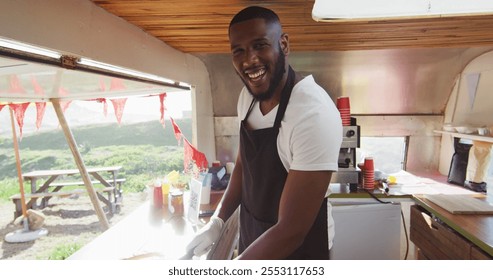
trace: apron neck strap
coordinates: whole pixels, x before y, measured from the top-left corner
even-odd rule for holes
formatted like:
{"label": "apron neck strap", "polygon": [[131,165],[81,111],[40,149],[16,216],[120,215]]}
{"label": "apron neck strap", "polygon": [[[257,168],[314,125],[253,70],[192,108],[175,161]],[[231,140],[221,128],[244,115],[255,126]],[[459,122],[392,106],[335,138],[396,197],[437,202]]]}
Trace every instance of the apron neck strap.
{"label": "apron neck strap", "polygon": [[288,75],[286,83],[281,93],[281,97],[280,102],[276,116],[276,117],[274,124],[274,128],[275,127],[279,128],[288,104],[294,84],[295,80],[295,74],[293,69],[289,65]]}

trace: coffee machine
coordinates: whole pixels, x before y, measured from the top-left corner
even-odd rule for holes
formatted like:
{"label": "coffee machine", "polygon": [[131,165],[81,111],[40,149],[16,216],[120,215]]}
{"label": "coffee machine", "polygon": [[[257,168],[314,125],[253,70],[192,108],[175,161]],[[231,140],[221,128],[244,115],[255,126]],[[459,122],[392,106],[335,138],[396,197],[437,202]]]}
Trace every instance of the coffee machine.
{"label": "coffee machine", "polygon": [[356,124],[356,119],[351,117],[351,126],[343,126],[343,137],[338,160],[338,172],[333,173],[331,183],[348,184],[351,192],[356,191],[360,182],[360,172],[357,167],[356,156],[356,148],[360,148],[360,126]]}

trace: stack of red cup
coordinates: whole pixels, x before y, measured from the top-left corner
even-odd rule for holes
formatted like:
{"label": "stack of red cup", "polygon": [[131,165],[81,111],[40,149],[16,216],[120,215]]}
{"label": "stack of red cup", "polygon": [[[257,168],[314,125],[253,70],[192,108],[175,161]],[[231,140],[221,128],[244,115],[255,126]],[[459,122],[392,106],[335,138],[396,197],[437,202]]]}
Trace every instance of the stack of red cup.
{"label": "stack of red cup", "polygon": [[345,126],[349,126],[352,124],[351,123],[350,102],[349,97],[343,97],[338,97],[337,102],[337,107],[340,113],[340,114],[342,121],[342,125]]}
{"label": "stack of red cup", "polygon": [[372,157],[366,157],[364,161],[364,165],[363,174],[364,184],[363,188],[366,189],[374,189],[374,162]]}

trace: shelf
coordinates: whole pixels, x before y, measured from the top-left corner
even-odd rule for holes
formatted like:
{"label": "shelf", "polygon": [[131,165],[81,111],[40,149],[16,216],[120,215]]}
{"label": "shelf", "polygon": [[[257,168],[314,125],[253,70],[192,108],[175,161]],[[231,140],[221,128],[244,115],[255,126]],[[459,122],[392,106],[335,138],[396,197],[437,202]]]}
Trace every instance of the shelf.
{"label": "shelf", "polygon": [[483,136],[476,134],[468,134],[453,132],[437,130],[434,130],[435,133],[445,134],[450,135],[454,137],[462,138],[479,141],[488,142],[493,143],[493,136]]}

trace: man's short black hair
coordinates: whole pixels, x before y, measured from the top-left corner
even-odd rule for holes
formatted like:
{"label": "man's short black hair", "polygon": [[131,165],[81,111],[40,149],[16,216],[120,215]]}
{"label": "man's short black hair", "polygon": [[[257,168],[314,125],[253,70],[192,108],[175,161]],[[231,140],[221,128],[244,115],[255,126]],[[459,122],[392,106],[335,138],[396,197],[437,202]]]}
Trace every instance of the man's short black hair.
{"label": "man's short black hair", "polygon": [[280,20],[276,13],[273,11],[269,9],[263,7],[257,6],[251,6],[242,10],[236,14],[233,18],[230,23],[229,28],[233,25],[237,23],[253,19],[259,19],[257,18],[264,19],[268,24],[272,23],[276,23],[280,24]]}

